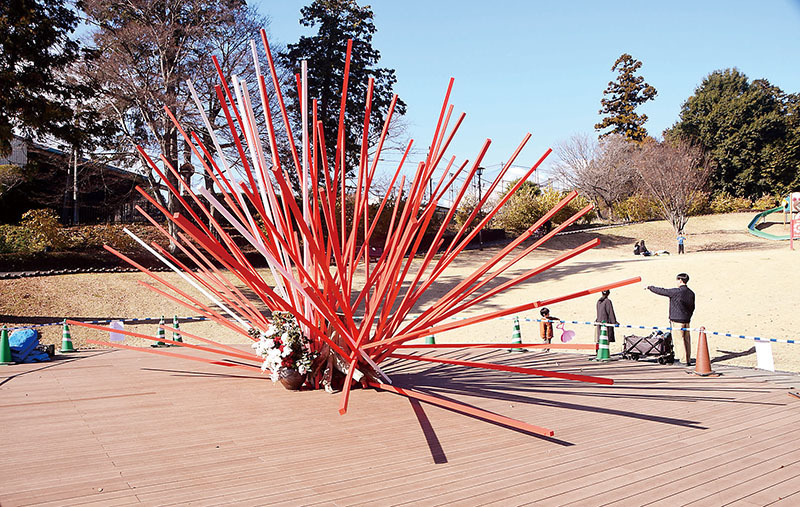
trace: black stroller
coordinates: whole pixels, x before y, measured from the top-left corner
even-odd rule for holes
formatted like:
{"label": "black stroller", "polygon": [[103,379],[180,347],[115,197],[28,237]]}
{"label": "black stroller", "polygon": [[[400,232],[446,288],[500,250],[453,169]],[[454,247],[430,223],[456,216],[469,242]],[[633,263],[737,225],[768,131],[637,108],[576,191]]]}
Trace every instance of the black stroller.
{"label": "black stroller", "polygon": [[636,335],[625,336],[624,346],[622,356],[625,359],[639,360],[640,357],[654,357],[658,360],[659,364],[673,364],[675,360],[672,337],[670,332],[664,333],[661,330],[652,332],[649,336],[644,337],[634,336]]}

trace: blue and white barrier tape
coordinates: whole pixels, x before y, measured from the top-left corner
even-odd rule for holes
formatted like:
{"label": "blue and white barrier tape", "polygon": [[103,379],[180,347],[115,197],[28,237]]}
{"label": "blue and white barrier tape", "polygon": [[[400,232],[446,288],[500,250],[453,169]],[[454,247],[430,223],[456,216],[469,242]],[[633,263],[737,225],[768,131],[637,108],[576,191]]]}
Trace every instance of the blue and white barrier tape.
{"label": "blue and white barrier tape", "polygon": [[[710,335],[752,340],[763,342],[795,344],[800,342],[800,340],[791,339],[783,340],[781,339],[742,335],[713,331],[706,329],[705,334]],[[610,327],[630,329],[657,330],[671,331],[674,330],[685,330],[699,332],[701,328],[674,328],[667,326],[650,326],[638,325],[606,324]],[[153,321],[157,322],[161,319],[160,318],[130,318],[110,319],[90,321],[81,321],[90,324],[98,324],[109,323],[114,320],[120,320],[126,323],[144,323]],[[63,320],[57,322],[28,326],[23,326],[8,328],[9,332],[19,329],[32,329],[58,325],[62,325]],[[567,324],[589,325],[594,326],[598,325],[599,323],[587,321],[576,321],[554,320],[551,322],[557,322]],[[209,319],[206,317],[179,317],[179,321],[204,321]],[[545,319],[532,318],[517,316],[521,321],[528,322],[541,322]],[[510,320],[516,317],[514,316],[498,317],[498,320]],[[468,317],[451,317],[450,320],[462,320]],[[406,317],[406,320],[414,319],[420,315],[411,315]]]}
{"label": "blue and white barrier tape", "polygon": [[[738,335],[730,333],[711,331],[704,329],[706,335],[713,335],[737,338],[768,342],[781,343],[787,343],[792,344],[800,342],[799,340],[783,340],[772,338],[767,338],[754,336]],[[659,330],[685,330],[699,332],[701,328],[674,328],[667,326],[642,326],[615,324],[606,324],[610,327],[636,329]],[[594,326],[601,324],[596,322],[580,321],[569,321],[559,320],[554,322],[590,325]],[[544,319],[533,319],[525,317],[520,319],[529,322],[540,322]],[[501,317],[507,319],[510,317]]]}
{"label": "blue and white barrier tape", "polygon": [[[752,340],[761,342],[784,343],[791,344],[800,343],[800,340],[789,339],[785,340],[754,336],[740,335],[729,333],[705,330],[706,335],[713,335]],[[678,330],[685,330],[699,332],[701,328],[674,328],[667,326],[650,326],[638,325],[606,324],[610,327],[632,329],[655,330],[663,330],[667,331]],[[541,322],[546,319],[533,318],[518,316],[502,316],[496,320],[511,320],[518,317],[520,321],[529,322]],[[550,320],[556,322],[567,324],[574,324],[595,326],[601,324],[596,322],[580,321]],[[454,317],[449,320],[462,320],[469,317]],[[418,315],[406,316],[406,320],[412,319],[418,317]]]}
{"label": "blue and white barrier tape", "polygon": [[[156,318],[126,318],[110,319],[87,321],[82,321],[80,322],[91,324],[102,324],[111,322],[117,320],[127,323],[136,324],[150,322],[160,322],[161,317]],[[19,329],[33,329],[51,326],[59,326],[63,324],[64,320],[63,319],[59,321],[50,323],[28,326],[23,326],[7,328],[9,332]],[[178,321],[203,321],[208,320],[208,317],[178,317]],[[70,320],[81,320],[78,318],[74,318]]]}

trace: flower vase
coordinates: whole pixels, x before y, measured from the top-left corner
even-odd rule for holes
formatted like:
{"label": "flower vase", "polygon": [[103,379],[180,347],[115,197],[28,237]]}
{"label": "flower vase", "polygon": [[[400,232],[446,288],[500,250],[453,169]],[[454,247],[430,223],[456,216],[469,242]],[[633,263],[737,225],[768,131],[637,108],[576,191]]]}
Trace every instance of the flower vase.
{"label": "flower vase", "polygon": [[279,381],[287,390],[299,390],[305,382],[305,376],[301,374],[296,370],[289,368],[281,368],[279,375]]}

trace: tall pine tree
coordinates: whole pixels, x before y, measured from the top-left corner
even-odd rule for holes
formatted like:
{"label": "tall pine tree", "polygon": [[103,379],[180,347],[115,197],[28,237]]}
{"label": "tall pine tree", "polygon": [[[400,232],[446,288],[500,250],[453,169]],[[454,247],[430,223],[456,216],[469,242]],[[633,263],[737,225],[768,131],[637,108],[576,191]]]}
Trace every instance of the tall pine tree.
{"label": "tall pine tree", "polygon": [[6,0],[0,3],[0,153],[10,151],[10,142],[15,134],[39,137],[46,135],[65,142],[74,148],[82,145],[97,125],[96,113],[80,107],[82,102],[89,99],[94,93],[90,85],[71,82],[66,75],[71,66],[81,60],[83,55],[77,42],[69,37],[77,26],[78,18],[63,0]]}
{"label": "tall pine tree", "polygon": [[636,107],[654,98],[657,94],[656,89],[644,81],[644,77],[635,75],[642,63],[626,53],[618,58],[610,70],[618,72],[617,80],[609,82],[604,94],[605,98],[601,100],[602,109],[598,112],[604,116],[603,120],[595,125],[596,130],[601,131],[610,127],[612,128],[600,134],[600,138],[613,134],[619,134],[632,141],[641,142],[647,137],[647,132],[643,125],[648,119],[647,115],[635,113]]}
{"label": "tall pine tree", "polygon": [[[312,99],[318,99],[318,117],[323,123],[328,160],[333,163],[335,154],[347,41],[352,38],[353,44],[349,73],[348,98],[345,115],[346,170],[349,174],[356,168],[359,159],[368,81],[369,77],[374,78],[374,85],[370,123],[370,145],[374,143],[380,135],[393,95],[392,88],[396,81],[394,69],[376,67],[381,55],[372,45],[372,37],[376,30],[373,20],[373,12],[369,6],[361,6],[354,0],[314,0],[310,5],[302,8],[300,23],[307,27],[316,27],[316,35],[301,37],[296,44],[287,44],[287,50],[281,55],[286,66],[299,74],[302,60],[308,60],[308,84],[309,108]],[[290,108],[294,120],[299,121],[301,112],[297,99],[295,78],[291,75],[286,83],[291,101]],[[406,107],[404,102],[398,98],[393,117],[404,114]]]}

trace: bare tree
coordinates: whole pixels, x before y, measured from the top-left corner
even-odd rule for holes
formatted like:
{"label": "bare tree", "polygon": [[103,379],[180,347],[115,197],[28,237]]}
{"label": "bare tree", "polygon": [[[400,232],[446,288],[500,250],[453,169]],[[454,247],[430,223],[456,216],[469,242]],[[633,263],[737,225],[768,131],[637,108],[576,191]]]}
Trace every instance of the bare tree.
{"label": "bare tree", "polygon": [[633,167],[632,159],[637,149],[637,145],[618,135],[611,135],[598,142],[588,135],[573,135],[569,140],[556,145],[555,150],[560,160],[554,167],[556,173],[568,186],[577,190],[596,205],[598,214],[602,219],[604,210],[610,210],[612,205],[632,195],[635,189],[636,172]]}
{"label": "bare tree", "polygon": [[[101,85],[108,104],[107,115],[117,119],[131,151],[134,145],[157,149],[173,167],[178,168],[178,132],[165,110],[181,119],[184,115],[187,99],[180,91],[180,85],[187,75],[194,40],[201,36],[203,22],[200,5],[195,1],[168,0],[164,2],[144,0],[127,0],[120,2],[109,0],[84,0],[81,5],[91,23],[98,27],[91,37],[99,55],[92,75]],[[144,162],[154,194],[172,213],[176,209],[172,195],[166,203],[157,188],[156,179]],[[177,186],[177,180],[167,172],[168,182]]]}
{"label": "bare tree", "polygon": [[677,233],[682,231],[688,220],[688,211],[693,201],[706,187],[711,171],[711,166],[702,150],[683,141],[673,143],[667,142],[660,143],[652,141],[643,144],[635,160],[635,166],[644,192],[658,203],[663,218],[671,223]]}
{"label": "bare tree", "polygon": [[0,197],[25,181],[26,178],[24,170],[19,166],[12,164],[2,164],[0,167]]}
{"label": "bare tree", "polygon": [[[189,131],[196,130],[205,143],[211,139],[198,116],[186,83],[193,81],[211,122],[222,132],[227,132],[227,126],[220,125],[221,109],[214,87],[218,80],[211,61],[212,54],[217,56],[226,79],[236,74],[254,84],[252,77],[252,61],[248,42],[267,21],[242,2],[225,0],[82,0],[81,6],[96,29],[91,35],[98,56],[91,70],[92,77],[101,84],[105,100],[105,114],[116,119],[120,126],[122,134],[117,151],[134,153],[133,146],[140,145],[151,152],[163,154],[168,163],[189,177],[194,173],[191,148],[181,142],[180,134],[170,118],[170,113]],[[152,194],[172,213],[178,208],[171,192],[167,198],[159,192],[157,179],[144,160],[140,160],[150,181]],[[166,170],[167,182],[177,187],[177,179]]]}
{"label": "bare tree", "polygon": [[[231,13],[231,19],[208,28],[206,35],[196,46],[194,58],[195,64],[191,71],[191,80],[198,94],[204,110],[224,151],[235,152],[235,144],[216,93],[215,87],[220,85],[219,77],[211,59],[211,54],[215,56],[225,78],[229,80],[235,75],[240,82],[246,83],[251,92],[256,94],[257,84],[255,67],[253,63],[250,41],[258,38],[258,30],[269,27],[269,18],[261,15],[253,8],[238,5]],[[274,89],[268,84],[267,95],[270,106],[275,128],[278,146],[287,146],[288,139],[280,117],[280,112]],[[196,110],[191,109],[186,121],[189,126],[197,131],[205,146],[212,152],[212,136],[203,124]],[[241,160],[237,153],[227,157],[232,167],[241,169]],[[260,62],[266,61],[263,46],[260,41],[255,45]],[[253,104],[255,114],[258,119],[263,115],[260,100],[255,100]],[[288,70],[278,65],[279,81],[287,78]],[[275,55],[282,50],[281,46],[270,43],[272,51]],[[208,175],[204,175],[206,188],[211,190],[212,180]],[[268,143],[267,132],[264,128],[261,133],[263,145]],[[244,138],[240,138],[240,143],[245,144]],[[265,79],[269,83],[270,77],[265,75]],[[262,72],[268,71],[264,66]]]}

